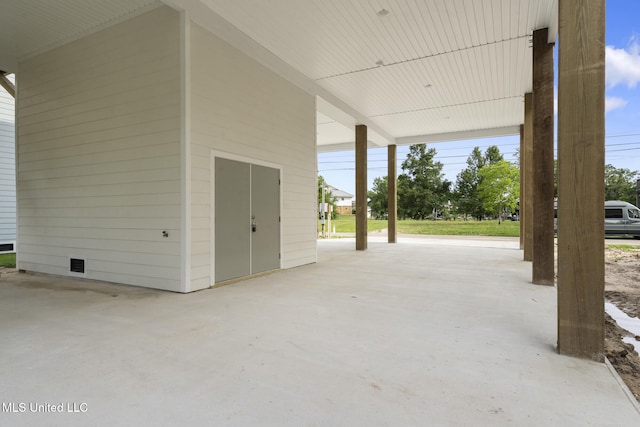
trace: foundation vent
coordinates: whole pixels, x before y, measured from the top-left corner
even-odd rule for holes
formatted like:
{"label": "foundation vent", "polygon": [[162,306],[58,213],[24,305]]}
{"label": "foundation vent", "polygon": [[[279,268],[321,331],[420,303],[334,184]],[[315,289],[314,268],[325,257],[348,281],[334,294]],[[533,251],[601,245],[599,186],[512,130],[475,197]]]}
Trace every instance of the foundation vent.
{"label": "foundation vent", "polygon": [[73,273],[80,274],[84,274],[85,272],[85,261],[84,259],[76,258],[70,258],[70,272]]}

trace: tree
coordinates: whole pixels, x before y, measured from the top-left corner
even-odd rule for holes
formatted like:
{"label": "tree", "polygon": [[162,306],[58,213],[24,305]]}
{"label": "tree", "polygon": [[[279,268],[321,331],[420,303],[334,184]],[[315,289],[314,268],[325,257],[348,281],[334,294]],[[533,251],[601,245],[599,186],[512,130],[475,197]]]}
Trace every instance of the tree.
{"label": "tree", "polygon": [[467,160],[467,167],[457,175],[455,192],[454,194],[457,207],[457,211],[465,216],[469,215],[474,217],[479,220],[483,219],[485,213],[482,202],[479,197],[478,188],[481,181],[479,173],[482,168],[486,165],[490,165],[504,160],[497,146],[489,146],[483,156],[479,147],[474,147]]}
{"label": "tree", "polygon": [[407,157],[403,162],[401,166],[404,173],[398,177],[398,210],[403,218],[410,217],[416,219],[425,219],[431,215],[433,211],[441,211],[445,203],[450,197],[450,190],[451,182],[445,180],[442,172],[443,164],[434,160],[437,151],[432,148],[428,149],[423,143],[416,145],[411,145]]}
{"label": "tree", "polygon": [[499,148],[497,146],[493,145],[493,146],[488,147],[485,153],[484,157],[484,161],[485,165],[492,165],[504,160],[503,156],[500,152]]}
{"label": "tree", "polygon": [[636,182],[639,176],[639,172],[623,168],[616,168],[608,163],[605,167],[605,200],[619,200],[628,202],[634,204],[636,203]]}
{"label": "tree", "polygon": [[499,221],[502,213],[506,211],[513,212],[517,207],[520,189],[519,178],[519,169],[507,161],[502,160],[498,162],[485,166],[479,171],[480,183],[478,187],[478,194],[485,210],[491,213],[497,214]]}
{"label": "tree", "polygon": [[409,200],[410,196],[411,188],[411,184],[410,180],[408,176],[404,174],[400,174],[397,179],[397,210],[398,218],[403,219],[412,218],[413,208],[413,201]]}
{"label": "tree", "polygon": [[388,176],[374,178],[372,190],[368,192],[369,204],[373,216],[377,218],[385,216],[388,212]]}

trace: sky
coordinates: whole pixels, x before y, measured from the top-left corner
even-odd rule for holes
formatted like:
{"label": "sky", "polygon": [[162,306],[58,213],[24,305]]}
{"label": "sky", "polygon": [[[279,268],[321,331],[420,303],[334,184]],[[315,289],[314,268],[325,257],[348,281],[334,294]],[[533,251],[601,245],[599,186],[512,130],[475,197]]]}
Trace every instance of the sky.
{"label": "sky", "polygon": [[[634,171],[640,170],[640,0],[606,0],[606,43],[605,162],[619,168],[625,168]],[[437,152],[435,159],[444,165],[443,170],[445,178],[455,183],[457,174],[466,167],[466,160],[474,147],[478,146],[484,151],[488,146],[497,145],[507,161],[516,161],[514,156],[519,146],[519,135],[503,137],[427,144],[431,148],[435,148]],[[353,150],[342,152],[318,153],[318,173],[324,177],[327,183],[348,193],[355,194],[355,154]],[[368,189],[372,190],[374,178],[387,175],[387,147],[368,149]],[[409,150],[409,146],[397,146],[398,174],[402,173],[401,165]],[[557,63],[557,48],[554,58]]]}

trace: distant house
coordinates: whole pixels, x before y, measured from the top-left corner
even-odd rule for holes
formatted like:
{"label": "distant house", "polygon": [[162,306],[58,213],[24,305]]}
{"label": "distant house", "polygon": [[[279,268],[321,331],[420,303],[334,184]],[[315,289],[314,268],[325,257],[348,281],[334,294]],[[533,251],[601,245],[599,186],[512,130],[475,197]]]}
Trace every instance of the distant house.
{"label": "distant house", "polygon": [[328,188],[331,193],[336,200],[335,204],[337,213],[343,215],[352,215],[352,203],[353,195],[329,185]]}
{"label": "distant house", "polygon": [[[372,211],[370,206],[367,206],[367,218],[372,218]],[[352,212],[355,212],[356,210],[356,202],[354,199],[352,202]]]}
{"label": "distant house", "polygon": [[[15,109],[14,98],[0,86],[0,252],[13,252],[15,247],[16,237],[16,192],[15,169]],[[13,75],[8,75],[9,80],[13,82]]]}

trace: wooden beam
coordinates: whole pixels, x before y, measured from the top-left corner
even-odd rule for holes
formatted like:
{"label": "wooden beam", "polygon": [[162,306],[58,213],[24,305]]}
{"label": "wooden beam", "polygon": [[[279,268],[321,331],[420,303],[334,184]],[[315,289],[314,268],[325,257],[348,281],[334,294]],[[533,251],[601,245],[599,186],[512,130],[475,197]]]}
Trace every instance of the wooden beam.
{"label": "wooden beam", "polygon": [[368,196],[367,191],[367,125],[356,125],[355,130],[356,171],[356,250],[367,250],[367,200]]}
{"label": "wooden beam", "polygon": [[533,122],[532,118],[533,112],[533,93],[526,93],[524,98],[525,102],[524,146],[524,150],[521,155],[524,159],[524,189],[525,207],[524,230],[525,237],[524,246],[524,261],[533,261],[533,203],[532,197],[533,189]]}
{"label": "wooden beam", "polygon": [[388,180],[388,243],[397,243],[397,163],[397,145],[388,145],[388,175],[387,173]]}
{"label": "wooden beam", "polygon": [[559,175],[558,204],[558,349],[560,353],[600,361],[604,360],[604,174],[605,88],[605,0],[559,0],[558,105],[558,171]]}
{"label": "wooden beam", "polygon": [[2,86],[15,100],[16,93],[16,89],[14,84],[6,77],[6,73],[4,71],[0,71],[0,86]]}
{"label": "wooden beam", "polygon": [[548,42],[548,28],[533,31],[533,175],[532,197],[533,205],[533,250],[532,283],[542,285],[554,285],[554,136],[554,66],[553,55],[554,45]]}
{"label": "wooden beam", "polygon": [[519,177],[520,183],[519,206],[519,247],[522,251],[524,248],[524,209],[525,205],[524,188],[524,125],[520,125],[519,164]]}

